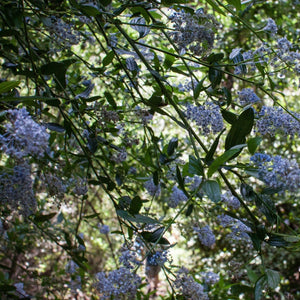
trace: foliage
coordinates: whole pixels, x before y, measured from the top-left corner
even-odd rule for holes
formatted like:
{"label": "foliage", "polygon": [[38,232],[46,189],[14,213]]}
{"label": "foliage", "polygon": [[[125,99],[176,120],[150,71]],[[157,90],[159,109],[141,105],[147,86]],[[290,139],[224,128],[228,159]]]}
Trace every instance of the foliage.
{"label": "foliage", "polygon": [[0,5],[0,60],[2,68],[0,83],[1,124],[0,129],[1,162],[0,175],[1,212],[0,219],[0,294],[3,299],[37,298],[43,299],[207,299],[299,299],[299,202],[300,172],[297,153],[300,130],[300,115],[297,101],[300,71],[298,1],[214,0],[205,1],[57,0],[3,0]]}

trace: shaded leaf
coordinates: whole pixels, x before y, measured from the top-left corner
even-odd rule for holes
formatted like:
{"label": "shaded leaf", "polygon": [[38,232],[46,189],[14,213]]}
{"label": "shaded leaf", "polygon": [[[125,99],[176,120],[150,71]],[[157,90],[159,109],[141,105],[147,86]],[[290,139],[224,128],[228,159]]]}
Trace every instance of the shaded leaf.
{"label": "shaded leaf", "polygon": [[21,81],[4,81],[6,82],[1,82],[0,85],[0,94],[3,93],[9,92],[9,91],[18,86],[19,86],[20,82]]}
{"label": "shaded leaf", "polygon": [[255,295],[255,300],[259,300],[262,299],[263,294],[263,290],[265,286],[267,283],[267,277],[265,274],[263,275],[256,281],[255,286],[254,297]]}
{"label": "shaded leaf", "polygon": [[280,276],[279,272],[278,272],[270,269],[266,269],[265,273],[267,276],[267,282],[270,288],[274,289],[279,285],[280,281]]}
{"label": "shaded leaf", "polygon": [[236,121],[233,123],[231,128],[226,138],[225,143],[225,149],[228,150],[234,146],[244,144],[246,140],[246,136],[251,132],[253,126],[254,120],[254,113],[252,108],[248,108],[247,110],[243,111]]}
{"label": "shaded leaf", "polygon": [[203,185],[202,188],[204,192],[208,197],[211,200],[216,203],[220,201],[221,199],[221,192],[220,187],[217,181],[211,180],[206,180]]}
{"label": "shaded leaf", "polygon": [[193,175],[198,175],[203,176],[204,174],[203,167],[201,161],[199,160],[195,157],[191,155],[189,155],[189,159],[188,172]]}
{"label": "shaded leaf", "polygon": [[57,213],[55,212],[53,213],[48,214],[42,215],[44,214],[38,214],[34,216],[34,221],[37,222],[44,222],[49,220],[53,218]]}
{"label": "shaded leaf", "polygon": [[49,129],[53,131],[55,131],[61,133],[65,132],[65,128],[62,126],[56,123],[48,122],[50,123],[44,123],[44,126]]}

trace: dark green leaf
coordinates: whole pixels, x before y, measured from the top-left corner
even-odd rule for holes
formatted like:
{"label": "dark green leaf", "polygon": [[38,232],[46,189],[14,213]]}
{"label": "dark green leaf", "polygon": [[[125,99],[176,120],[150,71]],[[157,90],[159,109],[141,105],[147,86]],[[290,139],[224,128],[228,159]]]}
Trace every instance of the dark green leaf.
{"label": "dark green leaf", "polygon": [[133,215],[138,214],[140,210],[142,207],[142,201],[140,197],[138,196],[137,196],[133,198],[130,204],[129,213]]}
{"label": "dark green leaf", "polygon": [[182,176],[178,166],[176,166],[176,175],[179,187],[184,191],[185,189],[184,184],[184,180]]}
{"label": "dark green leaf", "polygon": [[223,109],[222,110],[221,112],[224,119],[224,120],[230,124],[234,124],[237,121],[238,117],[237,115],[233,113]]}
{"label": "dark green leaf", "polygon": [[262,241],[259,237],[257,233],[253,233],[251,232],[247,234],[249,235],[251,239],[255,250],[259,252],[261,249],[261,245]]}
{"label": "dark green leaf", "polygon": [[227,2],[235,7],[237,11],[240,11],[241,9],[241,0],[227,0]]}
{"label": "dark green leaf", "polygon": [[188,217],[192,214],[194,206],[193,204],[190,204],[187,209],[185,214],[186,216],[187,217]]}
{"label": "dark green leaf", "polygon": [[102,62],[103,66],[104,67],[110,64],[112,61],[114,57],[114,52],[112,51],[110,51],[104,58]]}
{"label": "dark green leaf", "polygon": [[249,286],[241,284],[233,284],[230,288],[230,290],[233,295],[240,296],[242,294],[253,295],[253,288]]}
{"label": "dark green leaf", "polygon": [[115,109],[117,108],[117,105],[113,97],[110,92],[105,91],[104,94],[109,104]]}
{"label": "dark green leaf", "polygon": [[0,94],[2,93],[6,93],[8,92],[19,85],[20,83],[20,81],[4,81],[6,82],[1,82],[0,85]]}
{"label": "dark green leaf", "polygon": [[37,222],[44,222],[49,220],[53,218],[57,213],[53,212],[55,213],[45,214],[46,215],[41,214],[38,214],[34,216],[34,221]]}
{"label": "dark green leaf", "polygon": [[44,123],[45,127],[53,131],[55,131],[61,133],[65,132],[65,128],[62,126],[56,123],[52,123],[50,122],[48,123]]}
{"label": "dark green leaf", "polygon": [[210,54],[206,60],[211,64],[212,63],[217,62],[223,59],[224,58],[224,54],[223,53],[219,53],[215,54],[216,53],[211,53],[213,54]]}
{"label": "dark green leaf", "polygon": [[217,181],[211,180],[206,180],[203,185],[202,188],[204,192],[208,197],[211,200],[216,203],[220,201],[221,199],[221,192],[220,187]]}
{"label": "dark green leaf", "polygon": [[145,231],[141,233],[142,237],[147,241],[152,243],[156,243],[159,240],[158,244],[169,244],[169,242],[164,238],[160,236],[163,234],[165,228],[163,227],[161,227],[159,228],[153,232]]}
{"label": "dark green leaf", "polygon": [[280,281],[280,276],[279,272],[270,269],[266,269],[265,274],[266,272],[267,277],[267,281],[268,285],[271,289],[274,289],[279,285]]}
{"label": "dark green leaf", "polygon": [[250,138],[247,142],[249,152],[253,155],[255,152],[260,143],[261,143],[262,139],[261,137],[253,137],[255,138]]}
{"label": "dark green leaf", "polygon": [[220,156],[215,159],[211,164],[209,167],[207,174],[207,176],[208,178],[212,176],[212,174],[218,170],[221,165],[222,165],[230,159],[236,154],[241,151],[241,149],[245,147],[247,145],[245,144],[241,144],[243,145],[239,145],[235,146],[228,150]]}
{"label": "dark green leaf", "polygon": [[225,143],[225,150],[228,150],[234,146],[244,144],[246,140],[246,136],[251,132],[253,126],[254,120],[254,113],[252,108],[248,108],[247,110],[243,111],[236,121],[233,124],[226,138]]}
{"label": "dark green leaf", "polygon": [[285,247],[289,245],[289,241],[288,243],[283,237],[276,235],[272,235],[272,234],[268,237],[270,238],[266,241],[269,245],[277,247]]}
{"label": "dark green leaf", "polygon": [[167,152],[168,156],[174,155],[173,154],[175,150],[178,146],[178,139],[176,138],[172,138],[169,143],[168,145]]}
{"label": "dark green leaf", "polygon": [[256,281],[255,286],[255,290],[254,297],[255,295],[255,300],[259,300],[262,299],[263,295],[263,291],[265,286],[267,283],[267,277],[265,274],[263,275]]}
{"label": "dark green leaf", "polygon": [[225,14],[221,9],[219,5],[213,0],[207,0],[206,2],[217,12],[225,16]]}
{"label": "dark green leaf", "polygon": [[218,68],[219,64],[217,63],[212,63],[213,66],[209,68],[209,70],[208,77],[211,83],[213,89],[218,86],[221,82],[222,78],[222,74],[223,74],[220,68]]}
{"label": "dark green leaf", "polygon": [[210,164],[212,162],[214,154],[217,148],[221,134],[223,133],[221,132],[217,137],[213,143],[210,149],[206,155],[205,160],[204,158],[205,163]]}
{"label": "dark green leaf", "polygon": [[198,175],[202,176],[204,175],[203,171],[203,167],[201,161],[199,160],[195,157],[191,155],[189,157],[189,161],[188,172],[193,175]]}

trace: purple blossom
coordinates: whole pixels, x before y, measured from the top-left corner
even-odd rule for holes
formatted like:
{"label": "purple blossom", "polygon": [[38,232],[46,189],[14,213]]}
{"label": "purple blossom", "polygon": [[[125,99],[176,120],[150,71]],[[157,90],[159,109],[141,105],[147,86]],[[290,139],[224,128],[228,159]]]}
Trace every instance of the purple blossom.
{"label": "purple blossom", "polygon": [[168,206],[171,208],[175,208],[182,202],[186,202],[188,199],[184,192],[176,186],[173,186],[172,190],[172,194],[171,194],[169,199],[168,200]]}
{"label": "purple blossom", "polygon": [[158,185],[155,184],[152,178],[150,179],[146,182],[145,182],[144,186],[147,191],[148,192],[150,196],[154,197],[158,197],[160,195],[161,191],[161,187],[159,183],[158,184]]}
{"label": "purple blossom", "polygon": [[[256,131],[262,135],[266,135],[275,136],[276,133],[280,133],[284,135],[293,137],[296,135],[300,136],[300,122],[291,115],[286,112],[280,107],[271,107],[263,106],[261,110],[258,115],[258,119],[256,122]],[[292,113],[296,118],[300,118],[300,113]]]}
{"label": "purple blossom", "polygon": [[277,34],[277,30],[278,30],[277,26],[274,20],[270,18],[268,18],[266,26],[263,29],[264,31],[269,32],[273,35]]}
{"label": "purple blossom", "polygon": [[123,267],[112,271],[107,274],[104,272],[100,272],[96,274],[97,281],[95,285],[101,296],[100,297],[101,300],[112,299],[134,299],[138,288],[141,284],[141,278],[137,274],[133,273],[127,268]]}
{"label": "purple blossom", "polygon": [[46,132],[46,128],[44,126],[40,125],[33,120],[27,111],[25,107],[21,109],[7,110],[10,122],[4,125],[6,132],[4,135],[0,135],[0,141],[2,149],[5,153],[14,157],[20,159],[28,155],[35,156],[39,158],[43,157],[45,152],[48,148],[48,142],[50,135]]}
{"label": "purple blossom", "polygon": [[242,106],[246,106],[246,105],[255,103],[260,101],[260,98],[256,95],[252,89],[248,88],[245,88],[238,92],[239,99]]}
{"label": "purple blossom", "polygon": [[188,275],[189,271],[186,268],[182,267],[177,273],[176,278],[174,282],[174,285],[179,291],[186,299],[195,300],[208,300],[208,294],[204,291],[204,287],[199,283],[195,281],[193,277],[190,275]]}
{"label": "purple blossom", "polygon": [[222,114],[221,114],[219,106],[211,102],[208,102],[203,105],[198,106],[188,105],[187,106],[186,115],[187,119],[192,121],[195,122],[199,129],[203,134],[207,135],[212,132],[214,135],[222,130],[224,126],[223,121]]}
{"label": "purple blossom", "polygon": [[261,180],[271,187],[278,189],[284,190],[288,190],[292,192],[296,192],[300,187],[300,169],[298,164],[295,159],[285,159],[278,155],[273,157],[258,153],[251,157],[251,161],[258,167],[259,176]]}
{"label": "purple blossom", "polygon": [[205,226],[201,228],[197,227],[193,227],[193,229],[197,234],[200,241],[203,245],[210,248],[214,245],[216,241],[215,236],[212,231],[208,225]]}

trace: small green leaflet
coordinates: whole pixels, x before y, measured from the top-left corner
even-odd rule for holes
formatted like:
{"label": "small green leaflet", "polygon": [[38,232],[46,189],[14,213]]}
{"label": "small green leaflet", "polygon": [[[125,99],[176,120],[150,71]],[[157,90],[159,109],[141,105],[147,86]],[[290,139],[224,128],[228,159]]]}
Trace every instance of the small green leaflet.
{"label": "small green leaflet", "polygon": [[220,201],[221,199],[221,192],[220,187],[217,181],[211,180],[206,180],[203,185],[202,188],[202,189],[206,195],[207,195],[209,199],[216,203]]}

